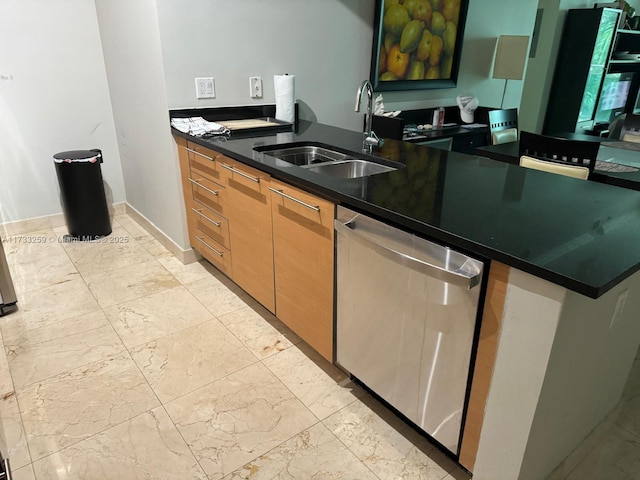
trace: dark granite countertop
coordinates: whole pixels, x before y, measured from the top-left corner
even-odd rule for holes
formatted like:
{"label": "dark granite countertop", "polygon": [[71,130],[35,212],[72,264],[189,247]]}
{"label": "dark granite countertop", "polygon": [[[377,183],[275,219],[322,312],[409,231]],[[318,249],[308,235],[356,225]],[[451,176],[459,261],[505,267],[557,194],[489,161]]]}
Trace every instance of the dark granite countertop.
{"label": "dark granite countertop", "polygon": [[264,136],[202,139],[172,131],[177,135],[269,173],[274,177],[466,253],[499,261],[592,298],[597,298],[623,280],[640,269],[640,192],[613,186],[530,170],[498,161],[387,139],[382,147],[375,148],[372,155],[405,164],[407,168],[363,178],[337,180],[274,159],[255,151],[254,147],[293,142],[317,142],[357,152],[361,149],[362,133],[300,120],[293,132],[271,133]]}

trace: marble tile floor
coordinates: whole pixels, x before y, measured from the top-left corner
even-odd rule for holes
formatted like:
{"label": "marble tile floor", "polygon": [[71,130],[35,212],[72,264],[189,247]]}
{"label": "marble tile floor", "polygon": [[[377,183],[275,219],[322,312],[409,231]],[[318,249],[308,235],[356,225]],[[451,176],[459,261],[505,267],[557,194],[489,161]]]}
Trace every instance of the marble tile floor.
{"label": "marble tile floor", "polygon": [[[0,319],[0,425],[6,444],[0,446],[10,459],[16,480],[195,479],[386,479],[469,480],[468,474],[307,346],[282,323],[205,262],[183,265],[125,213],[113,217],[113,234],[105,240],[88,243],[58,243],[66,228],[49,228],[4,238],[4,245],[19,299],[19,310]],[[625,445],[627,457],[631,458],[630,432],[625,430],[616,438]]]}

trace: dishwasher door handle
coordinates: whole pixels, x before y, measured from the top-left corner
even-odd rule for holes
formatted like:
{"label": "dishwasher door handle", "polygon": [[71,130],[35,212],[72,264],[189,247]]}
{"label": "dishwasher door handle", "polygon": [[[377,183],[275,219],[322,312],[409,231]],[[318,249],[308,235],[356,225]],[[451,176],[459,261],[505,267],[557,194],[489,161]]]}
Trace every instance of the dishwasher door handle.
{"label": "dishwasher door handle", "polygon": [[460,270],[452,270],[429,263],[402,252],[392,249],[377,242],[373,239],[355,229],[352,225],[353,219],[345,224],[338,220],[334,220],[335,229],[339,233],[361,242],[365,244],[381,255],[397,263],[399,263],[428,276],[455,285],[464,287],[471,289],[480,283],[481,276],[481,272],[475,273],[471,273]]}

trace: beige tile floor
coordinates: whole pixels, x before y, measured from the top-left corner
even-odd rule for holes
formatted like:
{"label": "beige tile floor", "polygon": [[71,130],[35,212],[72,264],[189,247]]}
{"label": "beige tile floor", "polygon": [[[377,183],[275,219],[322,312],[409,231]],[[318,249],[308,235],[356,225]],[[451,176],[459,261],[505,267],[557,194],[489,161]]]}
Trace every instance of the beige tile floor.
{"label": "beige tile floor", "polygon": [[[66,233],[65,228],[45,229],[7,238],[4,245],[19,297],[19,310],[0,319],[0,421],[16,480],[75,479],[310,479],[469,479],[464,471],[318,355],[274,317],[206,263],[183,265],[128,216],[121,213],[113,218],[113,234],[103,242],[62,244],[54,240]],[[625,447],[629,459],[632,455],[631,433],[625,430],[613,439]]]}

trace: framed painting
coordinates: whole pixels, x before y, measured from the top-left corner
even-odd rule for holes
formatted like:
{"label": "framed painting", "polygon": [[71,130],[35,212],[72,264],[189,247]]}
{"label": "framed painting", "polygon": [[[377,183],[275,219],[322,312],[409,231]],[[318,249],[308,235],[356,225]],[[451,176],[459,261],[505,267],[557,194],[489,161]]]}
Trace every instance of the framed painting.
{"label": "framed painting", "polygon": [[376,91],[410,90],[417,89],[451,88],[456,85],[459,67],[464,28],[468,6],[468,0],[376,0],[376,7],[370,79]]}

